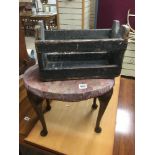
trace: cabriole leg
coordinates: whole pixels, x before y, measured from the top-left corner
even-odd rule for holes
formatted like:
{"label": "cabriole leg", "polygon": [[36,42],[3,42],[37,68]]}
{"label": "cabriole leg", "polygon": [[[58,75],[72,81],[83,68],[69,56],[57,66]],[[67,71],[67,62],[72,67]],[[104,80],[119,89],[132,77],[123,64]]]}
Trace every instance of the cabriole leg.
{"label": "cabriole leg", "polygon": [[100,122],[105,111],[110,99],[111,99],[112,93],[113,93],[113,89],[111,89],[111,90],[102,96],[100,96],[98,97],[100,105],[98,114],[96,123],[95,130],[96,133],[100,133],[102,130],[102,128],[100,126]]}
{"label": "cabriole leg", "polygon": [[46,136],[48,132],[47,129],[44,117],[42,110],[42,106],[43,98],[41,98],[35,95],[29,91],[27,91],[27,94],[30,101],[33,107],[33,108],[37,114],[39,119],[41,123],[43,128],[41,132],[40,133],[41,136]]}
{"label": "cabriole leg", "polygon": [[97,100],[96,96],[93,100],[92,109],[97,109],[98,105],[96,103],[96,98]]}
{"label": "cabriole leg", "polygon": [[50,111],[51,109],[50,100],[48,99],[46,99],[46,103],[47,107],[46,105],[46,111]]}

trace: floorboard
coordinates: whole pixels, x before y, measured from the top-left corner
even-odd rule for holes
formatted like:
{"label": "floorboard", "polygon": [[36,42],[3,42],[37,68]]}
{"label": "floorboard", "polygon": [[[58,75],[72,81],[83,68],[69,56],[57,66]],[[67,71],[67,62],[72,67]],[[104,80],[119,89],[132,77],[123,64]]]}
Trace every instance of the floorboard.
{"label": "floorboard", "polygon": [[117,118],[115,132],[115,137],[114,144],[113,155],[134,155],[135,153],[135,80],[133,79],[121,78],[120,91],[119,96],[119,100],[117,112]]}

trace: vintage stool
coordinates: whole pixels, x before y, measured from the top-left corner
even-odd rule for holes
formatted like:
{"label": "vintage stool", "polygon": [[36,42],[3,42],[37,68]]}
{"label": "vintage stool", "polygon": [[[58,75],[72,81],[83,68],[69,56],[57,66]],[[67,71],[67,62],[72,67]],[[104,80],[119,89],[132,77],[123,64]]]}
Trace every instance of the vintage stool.
{"label": "vintage stool", "polygon": [[85,100],[92,98],[94,98],[92,106],[93,110],[97,108],[96,100],[98,97],[100,104],[99,110],[98,114],[95,128],[95,132],[100,133],[101,131],[100,122],[104,112],[113,93],[114,79],[93,79],[73,80],[62,81],[42,82],[40,79],[38,65],[35,65],[31,67],[24,73],[24,81],[27,92],[28,97],[34,109],[35,110],[42,125],[43,129],[40,134],[42,136],[46,136],[48,132],[47,129],[42,110],[42,104],[44,99],[46,99],[47,106],[46,109],[48,112],[51,108],[49,100],[55,100],[71,102],[75,102]]}

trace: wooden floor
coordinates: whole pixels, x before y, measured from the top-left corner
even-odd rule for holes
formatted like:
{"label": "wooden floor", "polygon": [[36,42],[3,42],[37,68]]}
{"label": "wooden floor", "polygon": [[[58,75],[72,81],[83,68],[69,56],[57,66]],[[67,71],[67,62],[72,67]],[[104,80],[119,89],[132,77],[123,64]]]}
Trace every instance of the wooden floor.
{"label": "wooden floor", "polygon": [[[135,80],[126,78],[121,78],[121,83],[120,87],[119,100],[117,114],[117,119],[115,133],[115,140],[114,144],[113,155],[134,155],[135,153],[135,143],[134,139],[135,135],[135,129],[134,131],[135,125],[135,84]],[[37,155],[42,155],[43,150],[39,150],[32,146],[26,146],[32,148],[28,150],[25,148],[27,152],[26,155],[32,155],[30,154]],[[25,134],[20,134],[24,137],[20,139],[22,139],[27,135]],[[20,130],[23,132],[28,133],[24,131],[26,130]],[[23,103],[24,100],[20,102]],[[30,124],[32,124],[31,122],[30,120]],[[30,111],[29,114],[30,116]]]}
{"label": "wooden floor", "polygon": [[135,153],[135,80],[131,79],[121,78],[121,83],[120,87],[119,100],[117,114],[117,122],[115,132],[115,137],[114,146],[113,155],[134,155]]}

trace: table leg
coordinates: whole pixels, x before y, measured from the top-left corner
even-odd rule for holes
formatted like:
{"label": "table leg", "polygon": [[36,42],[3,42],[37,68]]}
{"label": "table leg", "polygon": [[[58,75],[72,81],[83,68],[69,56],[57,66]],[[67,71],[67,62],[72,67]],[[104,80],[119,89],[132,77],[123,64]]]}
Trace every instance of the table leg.
{"label": "table leg", "polygon": [[113,89],[111,89],[111,90],[102,96],[100,96],[98,97],[100,104],[99,110],[96,123],[95,130],[96,133],[100,133],[102,130],[102,128],[100,126],[100,122],[105,111],[110,99],[111,99],[112,93],[113,93]]}
{"label": "table leg", "polygon": [[27,91],[27,94],[30,101],[34,109],[37,114],[40,121],[42,125],[43,129],[40,133],[41,136],[46,136],[48,132],[47,129],[44,117],[42,110],[42,108],[43,98],[41,98],[33,94],[29,91]]}
{"label": "table leg", "polygon": [[93,100],[92,109],[97,109],[98,105],[96,103],[96,98],[97,100],[96,96]]}
{"label": "table leg", "polygon": [[48,99],[46,99],[46,105],[47,103],[46,110],[46,111],[50,111],[51,109],[50,100]]}

